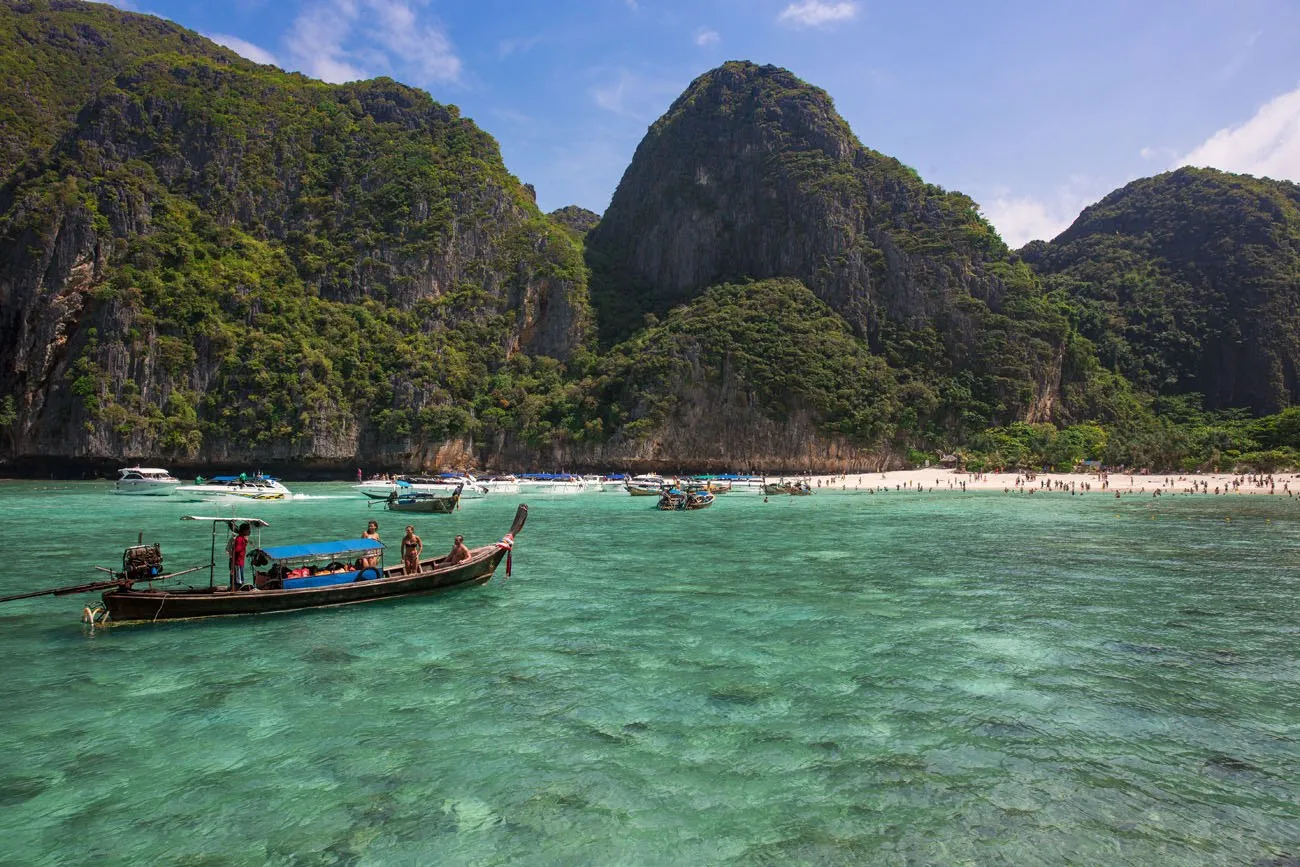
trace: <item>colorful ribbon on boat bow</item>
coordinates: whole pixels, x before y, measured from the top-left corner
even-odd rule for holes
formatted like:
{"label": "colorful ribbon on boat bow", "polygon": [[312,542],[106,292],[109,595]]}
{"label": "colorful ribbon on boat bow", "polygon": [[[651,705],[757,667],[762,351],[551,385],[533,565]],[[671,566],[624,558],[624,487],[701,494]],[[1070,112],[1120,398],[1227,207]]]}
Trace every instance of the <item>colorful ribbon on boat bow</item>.
{"label": "colorful ribbon on boat bow", "polygon": [[513,534],[507,534],[501,540],[496,543],[496,547],[506,550],[506,567],[505,574],[507,578],[511,576],[512,566]]}

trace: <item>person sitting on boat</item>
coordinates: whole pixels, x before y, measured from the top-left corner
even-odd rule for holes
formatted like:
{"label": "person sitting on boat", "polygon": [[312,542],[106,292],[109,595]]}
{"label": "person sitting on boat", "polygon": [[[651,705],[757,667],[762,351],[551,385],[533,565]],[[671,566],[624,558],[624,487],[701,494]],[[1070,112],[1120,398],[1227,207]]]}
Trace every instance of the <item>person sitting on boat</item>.
{"label": "person sitting on boat", "polygon": [[456,565],[471,558],[470,550],[465,546],[462,535],[456,535],[452,549],[444,560],[450,565]]}
{"label": "person sitting on boat", "polygon": [[235,536],[231,543],[230,550],[231,590],[236,590],[245,584],[244,570],[250,527],[249,523],[240,523]]}
{"label": "person sitting on boat", "polygon": [[406,534],[402,541],[402,555],[406,574],[411,575],[419,572],[419,561],[422,550],[422,541],[419,536],[415,534],[413,526],[409,525],[406,528]]}

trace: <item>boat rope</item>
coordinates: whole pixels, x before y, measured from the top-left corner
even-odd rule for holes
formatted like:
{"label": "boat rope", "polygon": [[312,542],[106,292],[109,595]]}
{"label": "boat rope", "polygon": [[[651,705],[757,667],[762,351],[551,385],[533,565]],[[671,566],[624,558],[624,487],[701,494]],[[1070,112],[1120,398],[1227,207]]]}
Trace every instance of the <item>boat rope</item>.
{"label": "boat rope", "polygon": [[94,626],[98,623],[102,624],[107,622],[108,618],[108,611],[102,607],[97,606],[92,609],[90,606],[86,606],[83,610],[82,622]]}
{"label": "boat rope", "polygon": [[160,599],[160,603],[158,609],[153,618],[151,622],[156,622],[158,618],[161,614],[166,599],[168,595],[167,593],[163,593]]}
{"label": "boat rope", "polygon": [[513,534],[507,533],[501,540],[496,543],[496,547],[506,551],[506,566],[505,575],[508,579],[512,573],[512,554],[514,541]]}

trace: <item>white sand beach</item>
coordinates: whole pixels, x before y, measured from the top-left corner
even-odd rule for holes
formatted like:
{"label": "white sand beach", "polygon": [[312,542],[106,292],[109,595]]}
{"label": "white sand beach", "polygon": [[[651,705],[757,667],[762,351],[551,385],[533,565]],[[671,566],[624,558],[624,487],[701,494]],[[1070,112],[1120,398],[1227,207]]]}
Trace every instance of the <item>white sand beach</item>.
{"label": "white sand beach", "polygon": [[1074,493],[1078,495],[1131,495],[1162,496],[1192,494],[1199,496],[1230,496],[1247,495],[1300,496],[1300,474],[1248,475],[1220,474],[1038,473],[1031,478],[1027,473],[1008,472],[976,474],[944,468],[928,468],[877,473],[853,473],[841,476],[812,476],[813,489],[860,491],[887,489],[891,491],[1000,491],[1008,493]]}

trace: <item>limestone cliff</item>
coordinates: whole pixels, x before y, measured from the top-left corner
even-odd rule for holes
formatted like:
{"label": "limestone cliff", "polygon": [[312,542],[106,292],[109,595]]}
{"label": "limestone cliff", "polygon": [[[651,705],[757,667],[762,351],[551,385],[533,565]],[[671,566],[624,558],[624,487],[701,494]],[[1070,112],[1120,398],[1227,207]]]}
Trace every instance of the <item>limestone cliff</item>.
{"label": "limestone cliff", "polygon": [[1210,170],[1186,168],[1128,184],[1087,209],[1051,244],[1036,242],[1022,253],[1057,288],[1073,297],[1079,329],[1095,343],[1101,363],[1120,371],[1142,390],[1164,394],[1201,394],[1207,409],[1244,408],[1263,414],[1300,403],[1300,185]]}
{"label": "limestone cliff", "polygon": [[[334,87],[249,63],[180,28],[96,4],[8,3],[0,11],[0,37],[41,41],[45,50],[24,55],[45,89],[33,92],[32,129],[60,131],[46,151],[34,146],[10,171],[0,194],[0,390],[17,397],[11,444],[16,455],[118,456],[153,455],[175,459],[349,459],[355,455],[400,459],[469,437],[476,428],[473,401],[492,369],[517,352],[566,358],[585,342],[589,324],[584,270],[577,243],[538,212],[525,188],[504,169],[496,143],[453,107],[436,104],[426,94],[384,79]],[[68,73],[82,59],[103,81],[92,89]],[[48,51],[70,32],[77,38],[60,52]],[[0,45],[7,56],[22,53],[12,41]]]}
{"label": "limestone cliff", "polygon": [[777,67],[733,61],[698,78],[645,135],[604,216],[587,238],[586,248],[601,336],[607,344],[625,339],[647,321],[698,295],[704,288],[727,280],[790,277],[801,281],[838,313],[873,350],[929,390],[942,426],[958,429],[964,416],[980,415],[987,421],[1051,418],[1060,387],[1062,345],[1068,327],[1063,315],[1048,304],[1033,274],[1008,250],[967,197],[926,184],[909,167],[860,145],[825,93]]}

